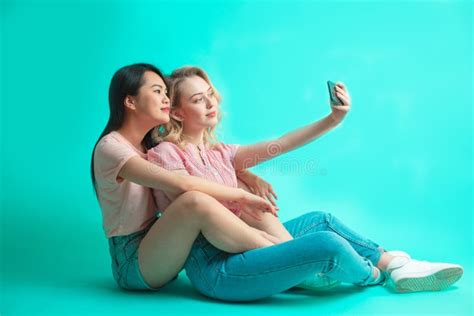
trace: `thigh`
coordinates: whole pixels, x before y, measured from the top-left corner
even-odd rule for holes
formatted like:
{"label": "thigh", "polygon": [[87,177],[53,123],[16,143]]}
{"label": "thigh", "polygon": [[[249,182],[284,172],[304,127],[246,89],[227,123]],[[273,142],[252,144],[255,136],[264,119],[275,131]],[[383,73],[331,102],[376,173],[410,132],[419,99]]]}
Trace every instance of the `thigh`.
{"label": "thigh", "polygon": [[199,227],[196,223],[196,213],[189,209],[189,199],[192,199],[195,192],[186,192],[176,199],[163,213],[159,220],[155,222],[141,242],[138,251],[138,261],[140,270],[147,283],[154,287],[161,287],[171,280],[181,271],[190,252],[192,246],[200,231]]}
{"label": "thigh", "polygon": [[260,215],[262,220],[260,221],[245,213],[241,213],[240,219],[249,225],[260,230],[264,231],[269,234],[278,238],[282,242],[287,241],[292,239],[291,234],[286,230],[285,226],[281,223],[279,219],[269,212],[265,212]]}

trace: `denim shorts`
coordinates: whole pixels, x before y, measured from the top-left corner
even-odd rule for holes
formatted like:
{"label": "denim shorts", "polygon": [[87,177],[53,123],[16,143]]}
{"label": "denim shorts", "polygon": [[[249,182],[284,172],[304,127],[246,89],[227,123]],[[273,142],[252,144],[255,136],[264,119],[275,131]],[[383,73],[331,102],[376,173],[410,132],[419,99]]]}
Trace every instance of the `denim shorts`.
{"label": "denim shorts", "polygon": [[[161,289],[163,286],[159,288],[153,288],[145,281],[139,268],[138,259],[138,248],[141,241],[151,227],[159,217],[157,214],[157,219],[152,221],[145,229],[128,235],[120,236],[113,236],[108,239],[111,258],[112,273],[115,280],[120,287],[127,290],[150,290],[155,291]],[[171,280],[167,284],[177,279],[178,275],[177,275]]]}

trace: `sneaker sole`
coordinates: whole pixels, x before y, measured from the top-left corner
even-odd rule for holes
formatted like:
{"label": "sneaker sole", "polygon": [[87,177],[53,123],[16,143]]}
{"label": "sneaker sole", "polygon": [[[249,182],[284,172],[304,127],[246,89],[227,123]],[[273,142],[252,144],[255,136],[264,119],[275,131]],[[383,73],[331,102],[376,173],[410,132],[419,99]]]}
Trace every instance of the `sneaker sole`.
{"label": "sneaker sole", "polygon": [[409,292],[430,291],[437,291],[442,290],[447,288],[459,280],[463,274],[463,268],[448,268],[439,271],[433,274],[423,277],[417,277],[400,279],[395,282],[395,288],[398,292],[405,293]]}

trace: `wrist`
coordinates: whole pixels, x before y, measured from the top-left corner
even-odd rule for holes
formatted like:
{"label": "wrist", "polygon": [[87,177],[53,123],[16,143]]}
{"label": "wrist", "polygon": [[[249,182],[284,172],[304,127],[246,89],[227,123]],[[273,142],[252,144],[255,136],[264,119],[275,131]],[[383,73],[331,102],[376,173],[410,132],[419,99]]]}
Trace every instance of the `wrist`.
{"label": "wrist", "polygon": [[241,178],[242,179],[246,179],[248,177],[249,173],[246,169],[242,169],[240,170],[236,170],[236,173],[237,177]]}
{"label": "wrist", "polygon": [[331,112],[329,116],[329,119],[328,119],[331,126],[337,126],[341,121],[341,119],[337,118],[334,114],[334,112]]}
{"label": "wrist", "polygon": [[254,186],[256,182],[257,176],[250,172],[246,169],[242,169],[244,170],[238,170],[236,174],[238,179],[239,179],[248,186]]}
{"label": "wrist", "polygon": [[245,202],[247,199],[247,193],[244,189],[240,188],[235,189],[237,190],[237,200],[240,202]]}

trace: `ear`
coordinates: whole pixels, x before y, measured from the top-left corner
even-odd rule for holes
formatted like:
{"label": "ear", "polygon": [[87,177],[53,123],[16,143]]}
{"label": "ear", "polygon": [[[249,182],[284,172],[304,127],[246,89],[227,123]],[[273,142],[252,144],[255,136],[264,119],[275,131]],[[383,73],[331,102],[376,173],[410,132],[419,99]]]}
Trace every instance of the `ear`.
{"label": "ear", "polygon": [[171,117],[175,120],[181,122],[184,120],[184,117],[179,109],[171,109],[170,114]]}
{"label": "ear", "polygon": [[128,95],[127,95],[124,100],[124,106],[129,109],[134,110],[136,109],[135,99],[132,96]]}

